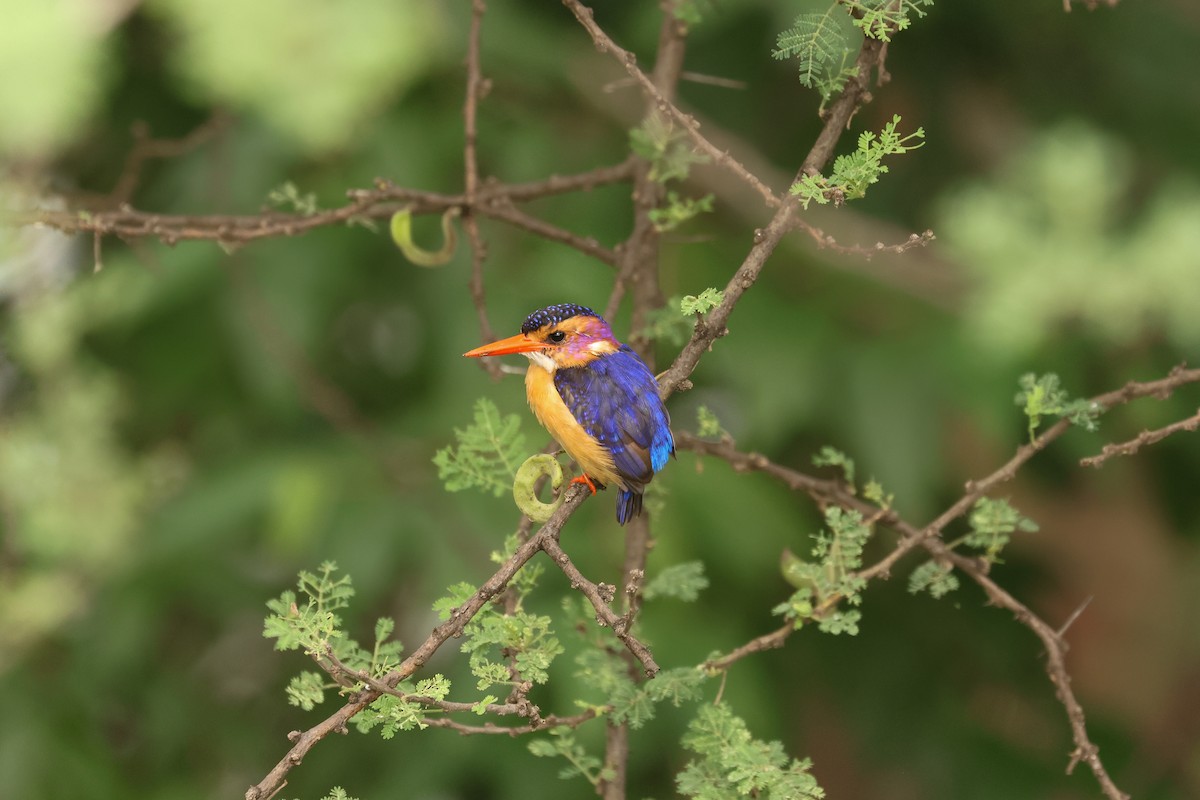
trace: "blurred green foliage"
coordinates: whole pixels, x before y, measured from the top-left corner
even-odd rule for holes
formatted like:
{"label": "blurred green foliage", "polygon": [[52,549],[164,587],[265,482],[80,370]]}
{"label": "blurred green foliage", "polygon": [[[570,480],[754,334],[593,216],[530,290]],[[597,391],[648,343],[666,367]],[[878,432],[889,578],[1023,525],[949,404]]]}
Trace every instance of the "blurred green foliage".
{"label": "blurred green foliage", "polygon": [[[355,579],[355,611],[339,621],[349,637],[368,642],[379,617],[394,617],[399,640],[419,641],[437,621],[430,605],[459,580],[476,586],[517,521],[508,497],[444,492],[432,461],[483,396],[517,419],[531,451],[541,445],[517,379],[494,382],[459,354],[480,342],[463,247],[442,270],[414,270],[384,234],[347,226],[225,251],[206,243],[103,242],[103,270],[94,275],[91,246],[40,229],[0,230],[0,702],[0,770],[6,797],[239,797],[316,717],[286,702],[289,681],[312,663],[261,638],[264,603],[293,583],[296,572],[332,560]],[[931,134],[855,207],[873,233],[879,223],[938,234],[933,248],[871,263],[894,281],[800,238],[773,259],[671,410],[677,427],[691,427],[700,406],[745,448],[801,469],[829,441],[887,488],[899,513],[920,525],[1025,441],[1027,420],[1010,400],[1019,374],[1055,372],[1078,398],[1158,375],[1195,353],[1200,306],[1197,276],[1200,82],[1163,78],[1191,75],[1200,22],[1181,0],[1062,14],[1061,4],[940,3],[888,48],[890,81],[856,117],[839,153],[898,114]],[[459,192],[467,5],[357,0],[353,3],[15,2],[0,25],[0,205],[87,201],[113,189],[139,119],[161,137],[183,136],[222,107],[235,122],[192,152],[147,164],[132,204],[161,213],[255,213],[287,182],[326,209],[379,176],[413,188]],[[785,648],[738,662],[721,693],[773,770],[807,772],[766,743],[777,741],[835,797],[1097,797],[1086,770],[1062,776],[1070,739],[1032,637],[966,587],[937,604],[895,580],[866,587],[856,638],[798,632]],[[1187,700],[1197,664],[1198,450],[1183,433],[1094,473],[1074,466],[1079,456],[1195,412],[1195,391],[1110,412],[1103,435],[1073,430],[1004,490],[1043,530],[1009,545],[991,575],[1054,622],[1097,595],[1071,632],[1071,668],[1095,738],[1122,787],[1140,797],[1177,800],[1200,793]],[[778,626],[769,611],[793,592],[778,567],[782,549],[810,553],[823,518],[811,504],[770,479],[682,453],[653,484],[663,489],[647,581],[698,561],[710,586],[693,603],[653,602],[642,613],[643,634],[671,675]],[[636,90],[601,91],[625,73],[594,50],[568,12],[538,3],[488,4],[482,66],[493,88],[480,107],[480,165],[502,180],[529,180],[621,162],[644,109]],[[744,90],[685,81],[681,101],[789,177],[818,129],[819,94],[797,86],[795,67],[769,58],[779,32],[829,4],[745,2],[680,5],[694,18],[686,68],[744,82]],[[534,797],[590,790],[558,779],[559,759],[529,759],[526,742],[433,730],[398,733],[397,738],[329,737],[289,777],[288,796],[319,798],[340,784],[353,796]],[[488,313],[496,330],[514,332],[527,312],[554,301],[603,305],[614,273],[573,250],[486,222]],[[662,289],[676,298],[724,285],[748,249],[760,202],[728,191],[715,166],[689,165],[686,196],[714,195],[713,212],[681,221],[662,247]],[[636,796],[669,796],[689,754],[676,749],[695,713],[659,700],[631,741],[630,783]],[[628,186],[529,203],[528,211],[610,246],[629,233]],[[564,533],[563,545],[592,580],[617,580],[623,546],[607,503],[587,502]],[[614,672],[584,637],[566,636],[533,697],[547,713],[572,713],[575,690]],[[648,63],[658,35],[658,6],[597,7],[597,21]],[[566,581],[548,571],[523,602],[531,616],[559,615]],[[446,647],[419,677],[475,685],[468,658]],[[570,752],[602,753],[598,722],[574,731]],[[949,297],[932,290],[920,267],[945,271],[964,288]],[[417,218],[415,239],[436,241],[437,220]],[[629,687],[627,714],[643,714],[648,699]],[[627,311],[611,322],[628,335]],[[677,345],[660,342],[660,365]]]}
{"label": "blurred green foliage", "polygon": [[1181,173],[1140,187],[1138,200],[1131,197],[1135,173],[1128,148],[1084,122],[1054,125],[1013,154],[994,180],[963,188],[946,198],[937,228],[940,236],[980,282],[968,315],[971,329],[983,346],[1021,354],[1056,337],[1066,322],[1081,325],[1087,334],[1118,344],[1131,344],[1153,327],[1184,351],[1194,351],[1200,341],[1196,254],[1200,249],[1200,187],[1194,174]]}

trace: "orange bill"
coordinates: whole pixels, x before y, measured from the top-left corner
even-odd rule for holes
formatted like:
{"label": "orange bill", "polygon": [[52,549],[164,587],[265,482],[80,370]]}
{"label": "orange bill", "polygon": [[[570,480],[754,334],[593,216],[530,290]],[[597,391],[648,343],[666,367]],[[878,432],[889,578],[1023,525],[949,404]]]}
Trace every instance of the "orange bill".
{"label": "orange bill", "polygon": [[494,356],[538,351],[545,347],[545,343],[531,338],[523,333],[473,349],[463,355],[467,357],[475,357]]}

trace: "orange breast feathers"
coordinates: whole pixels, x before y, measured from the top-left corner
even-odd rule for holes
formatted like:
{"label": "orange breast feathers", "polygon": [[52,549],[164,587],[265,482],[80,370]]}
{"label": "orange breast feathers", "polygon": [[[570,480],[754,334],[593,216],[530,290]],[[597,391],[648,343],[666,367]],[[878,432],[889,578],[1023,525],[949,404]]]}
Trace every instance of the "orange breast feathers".
{"label": "orange breast feathers", "polygon": [[599,483],[623,489],[627,488],[617,472],[610,454],[584,430],[562,400],[555,385],[552,373],[535,363],[530,365],[526,375],[526,389],[528,402],[539,422],[577,463],[583,472]]}

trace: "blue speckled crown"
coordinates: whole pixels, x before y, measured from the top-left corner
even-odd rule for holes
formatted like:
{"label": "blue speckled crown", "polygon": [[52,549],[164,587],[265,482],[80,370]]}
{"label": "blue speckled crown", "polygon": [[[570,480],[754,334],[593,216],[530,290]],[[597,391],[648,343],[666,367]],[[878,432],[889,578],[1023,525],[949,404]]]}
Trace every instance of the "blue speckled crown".
{"label": "blue speckled crown", "polygon": [[553,305],[546,307],[534,312],[527,317],[521,328],[522,334],[528,334],[545,326],[555,324],[576,316],[588,316],[602,319],[596,312],[589,308],[575,304],[566,303]]}

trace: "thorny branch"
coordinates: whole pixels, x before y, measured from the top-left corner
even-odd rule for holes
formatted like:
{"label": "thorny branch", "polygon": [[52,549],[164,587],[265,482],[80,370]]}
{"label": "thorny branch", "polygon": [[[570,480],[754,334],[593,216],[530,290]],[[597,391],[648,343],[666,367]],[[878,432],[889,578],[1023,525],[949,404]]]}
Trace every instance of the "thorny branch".
{"label": "thorny branch", "polygon": [[170,246],[188,240],[212,241],[225,246],[237,246],[261,239],[300,235],[319,228],[390,217],[403,207],[415,215],[440,213],[450,208],[459,208],[503,222],[575,248],[610,265],[615,263],[615,256],[593,240],[567,231],[516,210],[511,204],[621,182],[632,177],[632,161],[571,176],[553,176],[542,181],[519,184],[483,183],[472,202],[466,194],[450,195],[398,187],[379,179],[374,189],[348,189],[348,204],[308,214],[271,211],[250,215],[187,215],[146,212],[123,204],[112,210],[72,211],[45,210],[4,213],[0,222],[17,225],[44,225],[66,233],[84,233],[128,239],[155,238]]}
{"label": "thorny branch", "polygon": [[[773,463],[761,454],[740,452],[728,442],[709,442],[682,431],[676,438],[677,447],[724,459],[737,471],[762,471],[780,480],[794,490],[803,491],[821,506],[833,504],[861,512],[865,518],[874,517],[900,534],[900,540],[886,556],[856,574],[862,579],[887,578],[898,559],[919,545],[941,563],[949,563],[971,578],[984,590],[990,602],[1011,612],[1017,620],[1038,636],[1046,650],[1046,671],[1066,712],[1075,744],[1068,766],[1068,773],[1081,760],[1089,766],[1107,798],[1121,800],[1127,797],[1113,782],[1099,757],[1098,749],[1088,737],[1083,710],[1072,690],[1065,662],[1066,645],[1059,630],[1054,628],[991,579],[986,564],[952,550],[938,537],[945,526],[968,510],[982,496],[1001,483],[1012,479],[1020,467],[1070,427],[1068,420],[1060,420],[1030,444],[1022,446],[1008,462],[980,480],[967,482],[963,496],[923,529],[904,521],[894,510],[882,510],[854,495],[847,486],[837,481],[822,479]],[[1161,380],[1128,383],[1119,389],[1093,397],[1092,401],[1107,409],[1148,395],[1162,399],[1184,384],[1200,382],[1200,369],[1187,369],[1179,365]],[[782,646],[795,627],[789,623],[754,639],[723,656],[705,663],[711,670],[724,670],[748,655]],[[1190,423],[1190,419],[1169,427],[1179,429]]]}
{"label": "thorny branch", "polygon": [[1116,455],[1133,455],[1143,446],[1155,443],[1175,433],[1182,431],[1195,432],[1200,426],[1200,409],[1195,415],[1155,430],[1143,431],[1134,439],[1118,444],[1106,444],[1099,455],[1083,458],[1080,462],[1081,466],[1099,467],[1109,458]]}
{"label": "thorny branch", "polygon": [[[496,338],[487,316],[483,269],[487,252],[474,211],[477,204],[479,177],[477,158],[477,109],[480,98],[487,91],[487,85],[482,76],[480,65],[480,34],[486,6],[484,0],[473,0],[466,61],[467,75],[464,109],[464,190],[468,212],[462,219],[471,249],[472,267],[469,285],[472,300],[475,305],[482,341],[492,341]],[[483,358],[480,366],[495,378],[500,376],[499,366]]]}
{"label": "thorny branch", "polygon": [[[734,308],[746,290],[753,286],[768,259],[792,225],[793,216],[799,206],[795,197],[788,195],[765,228],[755,232],[754,243],[742,264],[725,287],[722,302],[697,323],[694,333],[670,367],[660,377],[660,396],[665,400],[684,383],[695,369],[700,359],[716,340],[728,333],[727,322]],[[873,70],[878,69],[882,73],[885,43],[866,37],[856,59],[856,74],[848,80],[842,93],[829,108],[823,126],[797,174],[797,179],[803,175],[819,173],[832,156],[839,137],[860,105],[870,100],[869,81]]]}

